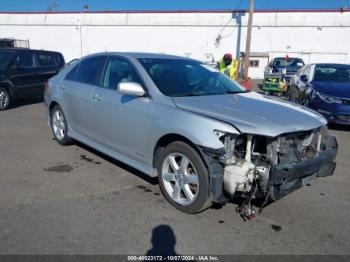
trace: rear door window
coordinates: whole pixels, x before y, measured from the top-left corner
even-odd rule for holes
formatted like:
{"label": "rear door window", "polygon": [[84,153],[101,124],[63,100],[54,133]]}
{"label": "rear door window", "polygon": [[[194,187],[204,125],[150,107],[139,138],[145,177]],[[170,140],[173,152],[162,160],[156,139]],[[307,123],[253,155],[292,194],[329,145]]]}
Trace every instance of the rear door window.
{"label": "rear door window", "polygon": [[72,68],[68,74],[67,74],[65,79],[67,80],[74,81],[76,80],[76,73],[80,64],[76,65],[73,69]]}
{"label": "rear door window", "polygon": [[50,53],[38,53],[37,56],[37,60],[38,66],[43,67],[52,67],[58,65],[58,61],[56,56],[54,54]]}
{"label": "rear door window", "polygon": [[[91,57],[93,58],[84,59],[76,68],[76,72],[71,74],[74,74],[72,75],[68,74],[66,79],[93,85],[99,85],[100,83],[101,74],[106,60],[106,57]],[[72,79],[67,79],[70,78]]]}

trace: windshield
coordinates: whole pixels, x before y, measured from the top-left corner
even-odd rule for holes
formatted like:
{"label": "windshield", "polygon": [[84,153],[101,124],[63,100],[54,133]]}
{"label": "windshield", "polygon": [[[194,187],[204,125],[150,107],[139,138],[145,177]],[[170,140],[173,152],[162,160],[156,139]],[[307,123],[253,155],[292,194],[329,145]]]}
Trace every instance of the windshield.
{"label": "windshield", "polygon": [[313,81],[328,82],[335,82],[346,83],[350,83],[350,66],[339,67],[335,66],[324,66],[320,67],[316,67],[315,70],[314,77]]}
{"label": "windshield", "polygon": [[13,56],[15,52],[11,51],[0,50],[0,70],[5,70],[11,60],[11,59]]}
{"label": "windshield", "polygon": [[212,95],[229,94],[246,92],[244,88],[240,86],[228,78],[212,67],[195,61],[184,59],[166,59],[158,58],[156,59],[144,58],[139,60],[142,64],[154,82],[162,93],[167,96],[199,96]]}
{"label": "windshield", "polygon": [[302,67],[304,64],[303,60],[299,58],[288,58],[286,61],[286,58],[275,58],[274,62],[274,66],[279,67]]}

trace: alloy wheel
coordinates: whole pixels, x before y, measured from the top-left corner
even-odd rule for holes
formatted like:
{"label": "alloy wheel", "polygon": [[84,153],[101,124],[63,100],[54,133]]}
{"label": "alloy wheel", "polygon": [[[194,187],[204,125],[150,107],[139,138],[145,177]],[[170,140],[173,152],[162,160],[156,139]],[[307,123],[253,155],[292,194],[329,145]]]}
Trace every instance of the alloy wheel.
{"label": "alloy wheel", "polygon": [[65,120],[63,115],[61,111],[57,110],[53,113],[52,120],[52,125],[55,137],[59,140],[63,140],[65,136]]}
{"label": "alloy wheel", "polygon": [[0,109],[3,109],[7,107],[9,100],[8,94],[4,91],[0,91]]}
{"label": "alloy wheel", "polygon": [[164,186],[168,195],[177,203],[181,205],[188,205],[192,204],[195,200],[198,194],[199,188],[199,181],[196,169],[188,157],[180,153],[171,153],[163,161],[161,178],[162,178]]}

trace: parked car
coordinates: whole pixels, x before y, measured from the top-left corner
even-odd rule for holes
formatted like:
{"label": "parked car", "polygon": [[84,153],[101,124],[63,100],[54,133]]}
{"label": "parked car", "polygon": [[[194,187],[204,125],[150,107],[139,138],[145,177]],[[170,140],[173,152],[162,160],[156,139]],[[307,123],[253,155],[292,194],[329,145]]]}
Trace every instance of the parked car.
{"label": "parked car", "polygon": [[294,75],[299,69],[305,65],[303,60],[299,58],[287,57],[277,57],[272,59],[266,68],[265,68],[263,84],[262,85],[262,90],[266,93],[264,94],[276,93],[280,95],[286,93],[288,89],[288,85],[290,81],[292,75]]}
{"label": "parked car", "polygon": [[268,65],[265,69],[265,73],[268,74],[276,74],[281,73],[285,75],[286,76],[286,80],[289,82],[291,76],[295,74],[299,69],[305,65],[304,61],[300,58],[290,57],[276,57],[271,60]]}
{"label": "parked car", "polygon": [[43,98],[44,86],[48,79],[58,73],[65,63],[63,56],[59,53],[50,51],[13,48],[7,49],[0,48],[0,111],[7,109],[15,99],[34,98]]}
{"label": "parked car", "polygon": [[288,97],[290,101],[305,105],[317,111],[326,117],[329,122],[350,125],[350,65],[340,64],[311,64],[302,68],[292,79]]}
{"label": "parked car", "polygon": [[59,144],[67,145],[74,139],[125,163],[153,177],[158,176],[159,184],[164,197],[175,207],[187,213],[196,213],[210,206],[212,202],[223,203],[234,196],[243,196],[249,201],[253,198],[258,198],[276,200],[286,195],[317,177],[329,176],[333,174],[337,149],[336,139],[327,132],[326,121],[323,117],[310,109],[253,92],[248,92],[236,82],[209,66],[191,59],[168,55],[137,53],[101,53],[84,57],[78,62],[65,68],[57,75],[49,80],[45,95],[45,101],[48,123],[51,127],[55,138]]}

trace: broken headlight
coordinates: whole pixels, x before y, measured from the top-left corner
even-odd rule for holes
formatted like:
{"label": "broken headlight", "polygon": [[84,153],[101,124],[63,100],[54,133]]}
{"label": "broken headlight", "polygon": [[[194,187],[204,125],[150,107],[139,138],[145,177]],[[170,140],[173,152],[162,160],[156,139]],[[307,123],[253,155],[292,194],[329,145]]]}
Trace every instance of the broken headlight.
{"label": "broken headlight", "polygon": [[236,162],[240,159],[244,159],[246,153],[247,137],[245,134],[238,134],[240,135],[234,134],[226,133],[216,130],[214,131],[216,135],[222,143],[224,145],[225,153],[221,158],[222,162],[226,164],[232,164]]}

